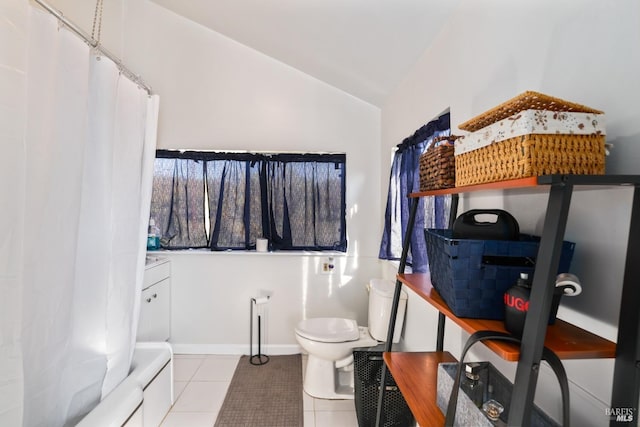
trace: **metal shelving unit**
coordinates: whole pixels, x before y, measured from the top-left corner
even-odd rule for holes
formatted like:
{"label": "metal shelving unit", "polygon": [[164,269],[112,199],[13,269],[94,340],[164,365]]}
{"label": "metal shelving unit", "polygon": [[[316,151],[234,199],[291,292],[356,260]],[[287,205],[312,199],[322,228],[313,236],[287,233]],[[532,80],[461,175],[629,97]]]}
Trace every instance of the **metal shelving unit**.
{"label": "metal shelving unit", "polygon": [[[429,196],[450,194],[454,196],[450,224],[455,217],[457,209],[457,195],[475,191],[532,188],[547,188],[548,202],[535,270],[530,300],[532,308],[527,316],[520,348],[514,350],[516,356],[505,357],[499,350],[505,346],[490,342],[486,345],[504,359],[518,361],[511,405],[507,424],[515,426],[528,426],[536,388],[543,346],[549,343],[547,329],[555,279],[573,191],[576,186],[604,187],[609,186],[633,186],[633,194],[630,225],[618,328],[617,345],[582,330],[578,333],[593,338],[589,348],[578,351],[570,344],[560,358],[580,358],[615,357],[615,363],[611,409],[624,408],[632,411],[634,421],[637,426],[640,387],[640,289],[636,282],[640,276],[640,203],[640,175],[548,175],[479,185],[415,193],[408,195],[412,200],[408,225],[397,280],[385,352],[385,363],[381,378],[384,382],[389,365],[401,389],[415,383],[415,378],[404,382],[403,376],[415,375],[413,368],[421,364],[431,363],[435,355],[436,359],[447,353],[442,351],[445,317],[450,318],[469,332],[485,329],[502,330],[501,322],[468,322],[453,315],[422,275],[405,275],[404,271],[419,198]],[[400,294],[404,282],[439,310],[438,335],[436,352],[414,357],[395,357],[392,353],[392,339]],[[414,398],[408,403],[414,413],[433,413],[432,408],[436,403],[430,399]],[[419,420],[421,427],[443,424],[439,417]],[[380,425],[384,387],[379,395],[376,427]],[[561,338],[569,333],[571,343],[573,326],[568,324],[568,328],[557,335]],[[629,425],[629,422],[612,420],[610,425]],[[433,384],[433,378],[425,377],[424,384]],[[428,406],[430,411],[426,411],[421,406]],[[433,373],[422,373],[427,376]]]}

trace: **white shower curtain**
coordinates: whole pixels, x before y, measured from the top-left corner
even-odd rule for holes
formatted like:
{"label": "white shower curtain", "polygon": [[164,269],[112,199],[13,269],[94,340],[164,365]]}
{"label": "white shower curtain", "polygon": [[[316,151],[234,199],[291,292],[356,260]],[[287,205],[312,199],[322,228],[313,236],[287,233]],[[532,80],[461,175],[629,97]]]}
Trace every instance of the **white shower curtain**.
{"label": "white shower curtain", "polygon": [[58,25],[57,18],[31,7],[27,83],[27,111],[22,302],[22,350],[24,386],[23,426],[54,426],[73,425],[128,374],[135,339],[139,309],[139,298],[144,268],[146,227],[149,213],[158,101],[119,73],[117,66],[109,59],[98,55],[74,34]]}

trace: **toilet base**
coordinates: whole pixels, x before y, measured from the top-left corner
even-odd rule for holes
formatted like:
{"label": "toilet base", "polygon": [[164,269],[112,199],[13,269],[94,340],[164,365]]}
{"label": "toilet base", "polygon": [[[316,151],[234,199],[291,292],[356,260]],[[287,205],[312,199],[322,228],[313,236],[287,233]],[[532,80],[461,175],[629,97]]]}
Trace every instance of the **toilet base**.
{"label": "toilet base", "polygon": [[303,387],[305,392],[312,397],[323,399],[354,399],[353,374],[352,364],[343,368],[335,368],[335,362],[318,358],[310,354],[308,356]]}

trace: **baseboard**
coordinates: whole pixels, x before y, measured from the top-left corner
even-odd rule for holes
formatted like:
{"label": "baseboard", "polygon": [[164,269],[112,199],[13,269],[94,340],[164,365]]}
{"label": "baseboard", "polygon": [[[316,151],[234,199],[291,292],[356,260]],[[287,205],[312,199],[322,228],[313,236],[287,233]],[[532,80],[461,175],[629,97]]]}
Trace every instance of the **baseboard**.
{"label": "baseboard", "polygon": [[[208,354],[231,355],[249,355],[250,351],[249,346],[245,344],[199,344],[177,343],[171,343],[174,354]],[[301,353],[302,349],[295,343],[290,345],[266,345],[261,348],[261,353],[268,355],[284,355]],[[257,354],[257,347],[253,347],[253,354]]]}

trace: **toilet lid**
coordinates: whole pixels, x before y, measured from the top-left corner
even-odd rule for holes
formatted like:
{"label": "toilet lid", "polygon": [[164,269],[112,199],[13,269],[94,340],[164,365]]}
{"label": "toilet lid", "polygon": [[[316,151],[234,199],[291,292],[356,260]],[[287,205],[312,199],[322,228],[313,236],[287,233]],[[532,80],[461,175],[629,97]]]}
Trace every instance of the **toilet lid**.
{"label": "toilet lid", "polygon": [[297,334],[310,340],[322,342],[344,342],[359,340],[359,329],[356,321],[352,319],[334,318],[311,318],[300,322],[295,330]]}

